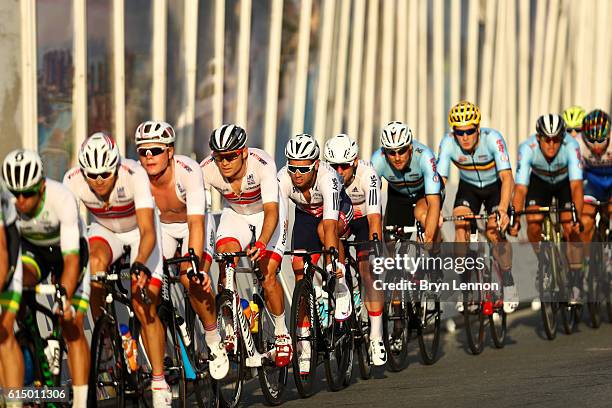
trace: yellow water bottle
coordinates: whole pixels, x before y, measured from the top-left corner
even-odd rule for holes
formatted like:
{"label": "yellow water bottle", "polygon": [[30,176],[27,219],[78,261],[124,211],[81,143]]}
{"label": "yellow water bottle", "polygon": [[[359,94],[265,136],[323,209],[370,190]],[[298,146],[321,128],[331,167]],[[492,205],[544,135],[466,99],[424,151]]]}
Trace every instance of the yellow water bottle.
{"label": "yellow water bottle", "polygon": [[251,330],[254,334],[258,332],[259,317],[259,309],[258,304],[252,301],[250,301],[251,317]]}

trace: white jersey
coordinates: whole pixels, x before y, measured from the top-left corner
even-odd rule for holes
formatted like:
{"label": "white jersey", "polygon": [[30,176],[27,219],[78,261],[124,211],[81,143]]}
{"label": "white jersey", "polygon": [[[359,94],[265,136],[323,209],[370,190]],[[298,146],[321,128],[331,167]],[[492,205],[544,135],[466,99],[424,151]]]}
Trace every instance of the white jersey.
{"label": "white jersey", "polygon": [[289,199],[294,202],[297,208],[318,218],[338,220],[340,205],[340,194],[343,183],[341,176],[326,162],[320,160],[315,181],[313,185],[310,189],[310,201],[306,200],[303,194],[298,188],[294,187],[285,165],[278,173],[278,178],[281,198],[285,201],[287,209]]}
{"label": "white jersey", "polygon": [[276,177],[276,166],[273,160],[267,153],[260,149],[254,148],[248,148],[247,169],[241,181],[240,191],[237,195],[232,188],[230,183],[221,174],[212,156],[209,156],[200,163],[202,170],[204,182],[206,186],[211,186],[218,190],[224,198],[225,206],[228,206],[238,214],[247,215],[258,213],[263,211],[263,204],[270,202],[278,202],[278,185]]}
{"label": "white jersey", "polygon": [[592,172],[604,176],[612,176],[612,142],[609,143],[606,151],[600,156],[598,156],[592,153],[585,143],[581,134],[576,136],[576,139],[580,146],[583,168],[585,172]]}
{"label": "white jersey", "polygon": [[370,214],[381,214],[381,181],[371,163],[359,159],[353,180],[349,186],[346,186],[346,191],[353,204],[354,214],[354,220]]}
{"label": "white jersey", "polygon": [[14,197],[6,188],[3,182],[0,179],[0,226],[6,226],[10,225],[14,223],[17,217],[17,213],[14,204]]}
{"label": "white jersey", "polygon": [[147,173],[136,161],[122,158],[118,168],[117,179],[107,203],[103,201],[90,189],[80,168],[76,167],[70,170],[64,177],[64,182],[78,199],[85,205],[94,218],[95,222],[116,233],[127,232],[138,228],[136,210],[143,208],[154,208],[154,202],[151,192]]}
{"label": "white jersey", "polygon": [[39,210],[31,217],[24,214],[18,214],[17,226],[22,237],[34,245],[43,247],[59,245],[63,254],[78,253],[79,249],[79,241],[83,234],[83,230],[79,214],[77,201],[71,191],[64,185],[54,180],[47,178],[41,204]]}

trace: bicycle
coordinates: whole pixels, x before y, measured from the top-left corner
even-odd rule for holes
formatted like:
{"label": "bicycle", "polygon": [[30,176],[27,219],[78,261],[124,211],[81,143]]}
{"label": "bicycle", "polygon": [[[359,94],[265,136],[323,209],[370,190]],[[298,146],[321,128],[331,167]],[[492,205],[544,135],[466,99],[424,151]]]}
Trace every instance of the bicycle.
{"label": "bicycle", "polygon": [[[48,388],[61,386],[61,372],[63,357],[67,351],[59,321],[59,316],[50,309],[36,301],[35,294],[49,295],[53,296],[56,306],[62,316],[64,307],[66,291],[59,283],[53,284],[39,284],[33,287],[24,287],[20,315],[24,317],[16,320],[18,328],[15,335],[23,355],[26,378],[24,382],[24,386],[30,386]],[[49,337],[43,339],[37,321],[37,313],[42,314],[51,324],[52,331]],[[43,403],[37,402],[43,406],[53,408],[65,406],[72,406],[70,402],[65,403],[51,402]]]}
{"label": "bicycle", "polygon": [[571,334],[577,327],[582,312],[580,305],[573,305],[568,302],[570,285],[567,273],[568,268],[567,261],[561,253],[562,231],[559,219],[553,220],[551,215],[563,212],[572,212],[572,223],[578,223],[575,205],[572,203],[570,209],[560,209],[555,206],[549,206],[515,212],[515,216],[530,214],[540,214],[544,215],[538,263],[537,284],[541,302],[541,311],[545,332],[548,339],[552,340],[556,337],[557,327],[557,313],[561,313],[565,334]]}
{"label": "bicycle", "polygon": [[[489,252],[489,264],[474,262],[475,267],[465,271],[462,275],[462,283],[468,287],[462,290],[462,307],[459,311],[463,314],[468,347],[473,355],[478,355],[483,351],[484,345],[486,326],[489,326],[491,337],[496,348],[504,348],[507,331],[507,316],[503,306],[503,289],[494,289],[503,286],[498,282],[493,282],[493,270],[497,276],[501,276],[501,267],[493,255],[493,244],[487,240]],[[485,251],[477,223],[480,220],[488,221],[491,217],[496,217],[498,237],[503,237],[500,225],[500,215],[498,211],[491,214],[485,212],[481,214],[471,214],[443,217],[444,222],[470,221],[470,234],[466,259],[471,258],[477,261],[479,253],[485,255]]]}
{"label": "bicycle", "polygon": [[[257,265],[245,268],[237,267],[234,262],[235,258],[241,258],[248,257],[246,251],[234,252],[216,253],[213,258],[218,262],[225,264],[225,284],[220,286],[220,292],[217,299],[217,313],[220,331],[224,340],[230,363],[230,371],[224,379],[219,381],[219,398],[222,405],[226,407],[234,407],[238,405],[241,397],[244,380],[248,378],[248,369],[256,366],[261,389],[267,403],[271,405],[278,405],[282,403],[288,375],[288,367],[276,367],[274,356],[275,348],[274,319],[265,305],[265,296],[262,284],[265,277]],[[252,332],[250,323],[242,310],[240,299],[236,286],[235,277],[237,273],[251,273],[255,275],[252,301],[259,307],[259,316],[252,316],[255,323]],[[254,234],[256,228],[252,227],[250,231]]]}
{"label": "bicycle", "polygon": [[[332,247],[328,250],[305,251],[300,249],[286,252],[283,254],[301,257],[304,261],[304,271],[303,278],[295,283],[291,311],[291,329],[294,354],[293,361],[293,370],[295,383],[300,397],[307,398],[313,394],[317,366],[324,361],[328,390],[336,392],[345,387],[349,383],[345,380],[351,375],[354,346],[350,321],[339,322],[334,319],[335,304],[334,291],[336,281],[335,276],[335,267],[338,254],[336,249]],[[317,255],[330,255],[333,268],[331,274],[313,263],[312,256]],[[299,364],[300,356],[305,350],[309,350],[307,371],[301,372]],[[308,322],[308,334],[298,333],[298,327],[304,327],[304,322]],[[316,285],[314,281],[316,273],[320,274],[322,281],[322,285]]]}
{"label": "bicycle", "polygon": [[[408,290],[398,289],[392,290],[383,310],[383,340],[389,356],[388,360],[391,371],[401,371],[407,365],[408,351],[408,344],[414,330],[418,340],[421,359],[424,365],[430,365],[436,362],[439,347],[441,320],[442,313],[439,295],[429,290],[420,290],[417,285],[414,289]],[[384,229],[389,241],[396,243],[395,253],[402,252],[404,247],[406,255],[410,247],[414,247],[415,252],[414,259],[419,259],[423,253],[424,229],[417,220],[414,226],[405,226],[387,225]],[[442,277],[429,269],[414,271],[413,277],[409,280],[412,285],[417,284],[420,280],[437,281]],[[394,270],[386,281],[400,283],[406,272]],[[416,234],[416,240],[411,239],[412,234]]]}

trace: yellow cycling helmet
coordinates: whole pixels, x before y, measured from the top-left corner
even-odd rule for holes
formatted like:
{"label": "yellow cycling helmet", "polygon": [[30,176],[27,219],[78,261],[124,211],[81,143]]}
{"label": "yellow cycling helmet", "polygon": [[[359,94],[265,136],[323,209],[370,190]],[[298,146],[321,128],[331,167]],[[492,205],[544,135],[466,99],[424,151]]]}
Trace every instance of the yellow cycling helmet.
{"label": "yellow cycling helmet", "polygon": [[479,126],[481,118],[480,110],[478,106],[466,100],[463,100],[458,103],[449,111],[448,118],[448,122],[451,128],[463,126],[467,126],[472,125]]}
{"label": "yellow cycling helmet", "polygon": [[565,122],[567,128],[575,128],[577,129],[582,128],[583,122],[586,112],[582,107],[578,106],[573,106],[566,109],[563,113],[563,118]]}

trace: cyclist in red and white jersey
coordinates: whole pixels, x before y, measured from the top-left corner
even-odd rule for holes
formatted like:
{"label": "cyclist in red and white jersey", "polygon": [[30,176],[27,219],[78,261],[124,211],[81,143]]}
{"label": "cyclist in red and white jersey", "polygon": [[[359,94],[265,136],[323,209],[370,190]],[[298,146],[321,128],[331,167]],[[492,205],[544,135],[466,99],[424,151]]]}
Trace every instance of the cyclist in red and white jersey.
{"label": "cyclist in red and white jersey", "polygon": [[226,351],[218,331],[214,294],[211,287],[211,281],[203,259],[208,259],[208,269],[213,255],[205,250],[205,220],[206,198],[202,174],[198,163],[188,157],[174,154],[175,133],[173,127],[166,122],[148,121],[140,124],[135,131],[135,141],[140,162],[148,174],[153,196],[160,214],[163,254],[166,259],[174,257],[177,250],[178,241],[181,241],[181,255],[186,256],[189,248],[193,248],[197,256],[203,258],[198,264],[204,280],[200,283],[195,277],[191,281],[186,274],[192,265],[186,262],[181,268],[181,281],[188,290],[191,304],[203,323],[206,342],[210,349],[209,366],[212,377],[217,380],[224,378],[230,368]]}
{"label": "cyclist in red and white jersey", "polygon": [[[343,187],[343,180],[328,163],[319,161],[320,150],[317,142],[311,135],[299,134],[290,138],[285,149],[287,165],[278,172],[281,198],[288,208],[288,200],[293,201],[296,207],[292,238],[292,249],[319,250],[323,247],[327,249],[333,247],[339,250],[339,262],[336,263],[338,280],[335,290],[336,305],[334,318],[339,321],[346,321],[352,312],[351,295],[344,278],[344,259],[343,248],[339,243],[339,237],[347,234],[348,226],[353,216],[353,206]],[[309,343],[300,342],[300,347],[306,347],[300,350],[299,361],[301,373],[308,374],[310,354]],[[297,281],[302,279],[304,266],[302,257],[293,257],[292,264]],[[298,336],[309,332],[310,322],[303,320],[298,328]],[[330,274],[334,268],[328,255],[326,259],[327,270]]]}
{"label": "cyclist in red and white jersey", "polygon": [[[324,147],[324,158],[343,178],[346,191],[352,202],[354,213],[354,219],[349,223],[350,233],[355,236],[355,241],[365,241],[373,238],[374,233],[382,240],[381,189],[381,181],[371,163],[358,158],[358,144],[351,136],[339,134],[327,141]],[[366,298],[365,304],[368,311],[370,322],[370,355],[375,366],[380,366],[386,364],[386,353],[383,340],[382,321],[382,313],[384,301],[383,293],[374,289],[373,285],[374,281],[369,260],[369,248],[358,248],[357,255],[359,263],[360,275],[364,282]]]}
{"label": "cyclist in red and white jersey", "polygon": [[[267,153],[260,149],[246,147],[247,135],[244,129],[234,124],[225,124],[212,132],[209,143],[212,154],[200,163],[205,185],[214,187],[223,195],[225,207],[222,212],[216,235],[216,252],[233,252],[245,249],[253,262],[258,262],[265,277],[263,284],[268,309],[273,316],[275,328],[275,364],[281,368],[289,364],[293,353],[291,340],[285,321],[285,312],[283,290],[276,276],[285,247],[287,222],[285,209],[279,197],[275,163]],[[249,246],[252,236],[249,226],[254,226],[257,239],[253,247]],[[247,366],[259,366],[261,361],[250,361],[247,357]]]}
{"label": "cyclist in red and white jersey", "polygon": [[[90,136],[82,145],[78,154],[79,166],[68,171],[63,181],[88,210],[94,219],[88,231],[90,250],[90,268],[93,274],[105,270],[122,255],[124,246],[129,246],[132,277],[132,305],[135,313],[142,325],[142,331],[146,352],[152,365],[152,394],[154,407],[170,406],[173,397],[164,377],[165,330],[157,314],[156,306],[158,302],[163,275],[163,262],[159,226],[154,213],[155,207],[147,174],[137,162],[120,157],[118,148],[109,135],[99,132]],[[91,303],[94,319],[99,315],[104,293],[99,285],[92,283]],[[148,305],[143,302],[141,293],[145,289],[153,302]]]}

